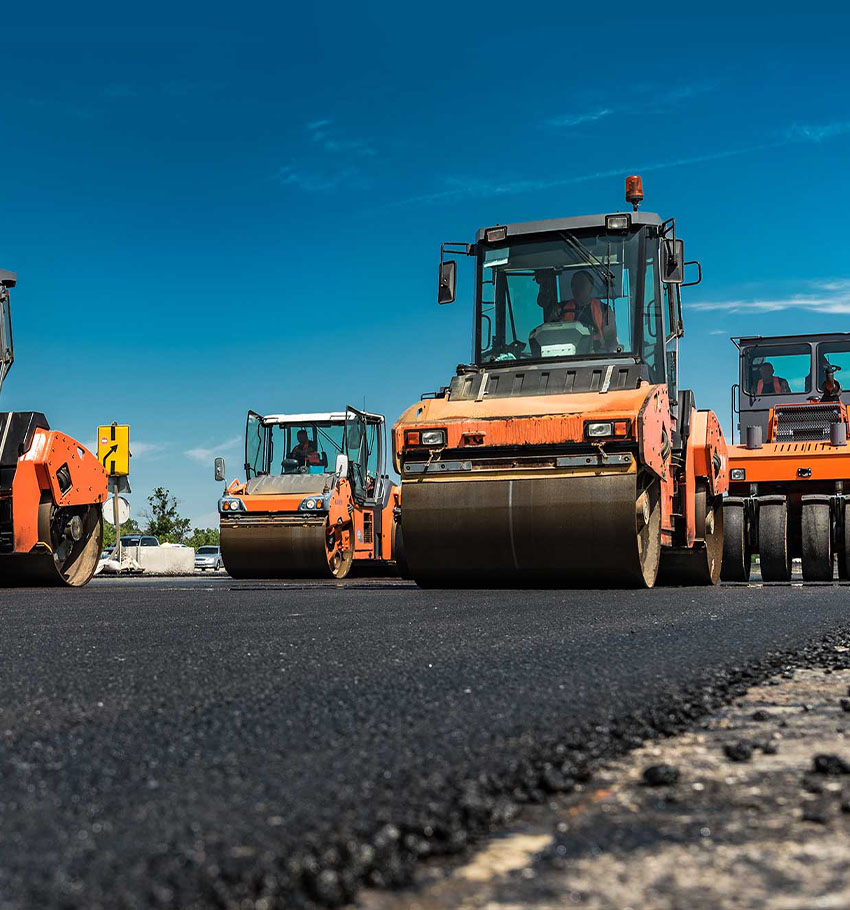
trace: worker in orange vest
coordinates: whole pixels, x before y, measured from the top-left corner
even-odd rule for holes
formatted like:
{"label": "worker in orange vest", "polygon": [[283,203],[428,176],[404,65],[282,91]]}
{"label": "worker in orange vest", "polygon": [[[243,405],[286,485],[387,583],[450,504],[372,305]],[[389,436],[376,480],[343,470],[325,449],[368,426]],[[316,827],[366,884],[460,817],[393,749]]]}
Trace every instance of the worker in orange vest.
{"label": "worker in orange vest", "polygon": [[300,465],[319,465],[321,461],[315,445],[309,438],[306,430],[301,429],[296,432],[297,444],[291,452],[289,457],[293,459],[297,459]]}
{"label": "worker in orange vest", "polygon": [[759,367],[760,379],[757,381],[755,395],[790,393],[791,391],[788,382],[783,378],[774,375],[774,367],[772,363],[765,361]]}
{"label": "worker in orange vest", "polygon": [[581,270],[573,275],[571,281],[572,298],[560,304],[560,321],[565,322],[581,321],[594,330],[594,340],[599,346],[605,342],[616,344],[616,326],[610,318],[610,308],[598,298],[591,296],[594,282],[592,276],[586,271]]}

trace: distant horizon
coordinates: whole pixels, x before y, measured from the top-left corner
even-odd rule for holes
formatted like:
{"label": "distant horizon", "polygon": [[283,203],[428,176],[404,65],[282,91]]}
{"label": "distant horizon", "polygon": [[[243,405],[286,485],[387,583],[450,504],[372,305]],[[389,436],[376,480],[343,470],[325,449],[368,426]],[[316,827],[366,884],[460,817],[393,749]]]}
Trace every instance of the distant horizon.
{"label": "distant horizon", "polygon": [[132,12],[101,4],[44,16],[17,7],[4,20],[4,46],[0,266],[19,276],[12,299],[16,361],[3,387],[2,409],[44,411],[51,425],[93,446],[97,425],[115,421],[131,425],[133,517],[138,518],[153,487],[167,486],[195,527],[217,525],[213,457],[227,458],[229,478],[240,476],[243,424],[248,408],[267,413],[343,410],[348,403],[385,414],[389,425],[422,394],[446,384],[471,349],[471,270],[461,263],[457,303],[436,306],[436,273],[441,241],[471,241],[480,226],[625,209],[623,179],[633,172],[644,177],[644,210],[675,218],[689,258],[703,262],[704,283],[685,290],[680,386],[694,390],[698,407],[716,409],[727,434],[738,358],[729,336],[843,331],[850,309],[850,257],[832,240],[850,149],[850,68],[844,43],[850,16],[844,9],[824,17],[739,9],[734,17],[667,8],[651,13],[613,2],[604,14],[544,2],[527,21],[513,4],[457,9],[447,18],[394,5],[268,7],[237,12],[197,5],[150,9],[141,25]]}

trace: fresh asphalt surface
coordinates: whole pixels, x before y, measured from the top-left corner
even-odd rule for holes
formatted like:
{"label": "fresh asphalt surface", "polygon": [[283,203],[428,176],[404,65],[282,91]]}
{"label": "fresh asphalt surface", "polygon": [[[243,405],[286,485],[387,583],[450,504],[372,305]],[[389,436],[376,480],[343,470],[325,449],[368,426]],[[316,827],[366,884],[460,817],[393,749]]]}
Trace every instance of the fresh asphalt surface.
{"label": "fresh asphalt surface", "polygon": [[0,591],[0,694],[0,908],[229,907],[233,906],[294,907],[345,899],[364,876],[379,883],[402,880],[407,872],[393,845],[406,832],[420,831],[406,852],[426,854],[428,837],[463,840],[471,793],[488,774],[487,792],[506,787],[506,808],[523,762],[575,731],[660,704],[688,686],[850,626],[847,586],[784,586],[638,591],[425,591],[388,579],[337,584],[235,582],[219,576],[173,580],[96,580],[87,589]]}

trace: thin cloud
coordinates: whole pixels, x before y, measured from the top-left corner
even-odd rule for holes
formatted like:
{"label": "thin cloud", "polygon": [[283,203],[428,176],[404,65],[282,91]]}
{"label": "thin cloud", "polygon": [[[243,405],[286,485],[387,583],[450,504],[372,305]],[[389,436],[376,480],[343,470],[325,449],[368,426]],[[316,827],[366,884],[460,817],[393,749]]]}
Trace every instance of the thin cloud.
{"label": "thin cloud", "polygon": [[167,444],[157,443],[150,443],[143,441],[139,441],[131,440],[130,451],[134,457],[147,456],[157,454],[167,448]]}
{"label": "thin cloud", "polygon": [[585,112],[550,117],[545,122],[546,126],[554,128],[571,128],[594,122],[616,114],[625,115],[641,115],[651,113],[666,113],[699,96],[716,90],[720,83],[716,81],[704,81],[684,85],[669,89],[663,88],[653,85],[643,85],[638,90],[638,97],[618,104],[610,104]]}
{"label": "thin cloud", "polygon": [[600,120],[614,113],[614,108],[602,108],[597,110],[576,115],[569,115],[553,117],[546,121],[547,125],[553,127],[575,127],[583,124]]}
{"label": "thin cloud", "polygon": [[693,156],[687,156],[661,161],[637,163],[566,177],[496,181],[473,178],[445,178],[446,189],[390,203],[389,208],[410,204],[427,204],[465,197],[506,195],[547,190],[602,179],[621,176],[627,173],[645,173],[688,165],[700,164],[783,147],[791,144],[806,143],[818,143],[826,139],[850,133],[850,121],[837,121],[832,123],[816,125],[794,125],[770,142],[741,146]]}
{"label": "thin cloud", "polygon": [[305,126],[311,141],[327,151],[333,153],[347,153],[367,157],[377,155],[373,145],[370,141],[360,138],[348,138],[339,135],[340,130],[333,130],[333,120],[326,118],[313,120]]}
{"label": "thin cloud", "polygon": [[850,121],[837,121],[830,123],[818,125],[793,123],[786,131],[786,136],[789,142],[797,141],[819,143],[825,140],[850,133]]}
{"label": "thin cloud", "polygon": [[783,142],[746,146],[706,154],[607,169],[563,178],[508,180],[503,182],[449,178],[446,182],[454,185],[444,190],[404,200],[391,205],[401,205],[413,203],[434,203],[449,199],[470,196],[496,196],[545,190],[592,181],[597,179],[610,178],[633,172],[644,173],[681,166],[720,160],[752,152],[775,148],[787,143]]}
{"label": "thin cloud", "polygon": [[206,465],[216,457],[226,453],[236,451],[241,441],[241,437],[237,436],[211,447],[199,447],[184,451],[185,456],[193,460]]}
{"label": "thin cloud", "polygon": [[737,313],[763,313],[795,310],[814,311],[825,314],[850,314],[850,280],[812,282],[806,292],[785,296],[775,296],[694,302],[688,304],[689,310],[718,311]]}
{"label": "thin cloud", "polygon": [[301,170],[291,166],[280,167],[277,178],[283,187],[292,187],[308,193],[321,193],[330,191],[346,184],[355,186],[363,184],[364,180],[363,176],[357,168],[349,167],[323,173]]}

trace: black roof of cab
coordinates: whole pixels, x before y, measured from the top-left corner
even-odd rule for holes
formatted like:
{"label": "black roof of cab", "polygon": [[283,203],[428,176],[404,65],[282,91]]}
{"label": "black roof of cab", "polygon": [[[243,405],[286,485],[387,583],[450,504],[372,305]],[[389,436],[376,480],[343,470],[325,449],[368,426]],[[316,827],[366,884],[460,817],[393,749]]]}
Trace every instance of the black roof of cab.
{"label": "black roof of cab", "polygon": [[572,231],[597,227],[604,228],[606,216],[614,214],[629,214],[633,225],[661,225],[662,221],[659,215],[649,212],[610,212],[603,214],[500,225],[495,224],[478,230],[476,237],[476,242],[485,241],[486,232],[496,227],[505,228],[507,237],[563,231]]}

